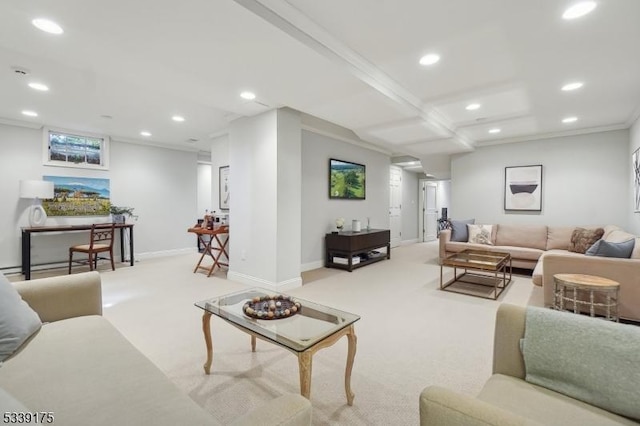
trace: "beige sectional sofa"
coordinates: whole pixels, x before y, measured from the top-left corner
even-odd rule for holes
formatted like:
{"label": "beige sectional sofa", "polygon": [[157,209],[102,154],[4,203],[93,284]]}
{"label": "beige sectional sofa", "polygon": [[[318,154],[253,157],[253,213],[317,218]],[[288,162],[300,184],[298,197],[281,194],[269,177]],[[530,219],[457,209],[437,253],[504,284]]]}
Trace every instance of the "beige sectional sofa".
{"label": "beige sectional sofa", "polygon": [[[551,370],[570,371],[578,376],[578,381],[571,375],[557,375],[553,389],[534,383],[531,364],[527,365],[521,347],[521,339],[527,339],[528,318],[525,308],[503,303],[498,309],[495,327],[493,365],[493,373],[476,398],[437,386],[426,387],[421,394],[419,401],[421,426],[540,425],[576,426],[593,425],[603,426],[616,425],[637,425],[636,421],[614,413],[608,405],[621,405],[621,399],[631,407],[639,394],[635,380],[639,374],[633,372],[638,361],[640,342],[634,326],[613,323],[568,313],[547,310],[550,314],[568,318],[561,320],[552,317],[553,322],[577,321],[579,330],[586,326],[593,331],[592,335],[611,333],[612,328],[632,328],[626,347],[620,350],[603,342],[582,340],[583,336],[576,337],[575,341],[568,342],[556,351],[540,348],[547,356]],[[624,371],[616,366],[600,371],[609,378],[605,383],[601,383],[589,376],[591,364],[581,362],[579,354],[583,351],[587,353],[596,353],[600,355],[594,356],[596,363],[603,352],[609,354],[610,359],[625,360],[630,363]],[[591,401],[585,402],[575,398],[586,394]],[[583,391],[579,386],[586,382],[593,387]],[[634,411],[636,418],[640,413],[637,406],[626,411]],[[617,392],[624,385],[622,399]],[[629,370],[633,376],[629,381],[626,375]],[[605,403],[598,407],[593,399]],[[556,386],[565,381],[569,386]],[[562,393],[558,387],[568,392]]]}
{"label": "beige sectional sofa", "polygon": [[[493,226],[491,239],[494,245],[488,245],[451,241],[451,230],[441,231],[439,238],[439,259],[469,248],[484,250],[507,252],[511,254],[513,267],[532,270],[532,283],[543,288],[545,306],[553,306],[553,275],[560,273],[578,273],[595,275],[611,279],[621,283],[619,317],[640,322],[640,238],[626,232],[614,225],[604,226],[603,240],[611,242],[621,242],[636,237],[636,243],[630,259],[590,256],[569,251],[571,236],[576,227],[558,227],[542,225],[525,225],[499,224]],[[595,228],[593,225],[583,228]]]}
{"label": "beige sectional sofa", "polygon": [[[102,316],[101,281],[97,271],[79,274],[14,283],[22,298],[39,316],[44,325],[11,356],[0,365],[0,407],[4,411],[52,412],[57,425],[73,425],[216,425],[217,421],[177,387]],[[234,425],[307,425],[311,423],[311,408],[308,400],[299,395],[286,394],[235,420]]]}

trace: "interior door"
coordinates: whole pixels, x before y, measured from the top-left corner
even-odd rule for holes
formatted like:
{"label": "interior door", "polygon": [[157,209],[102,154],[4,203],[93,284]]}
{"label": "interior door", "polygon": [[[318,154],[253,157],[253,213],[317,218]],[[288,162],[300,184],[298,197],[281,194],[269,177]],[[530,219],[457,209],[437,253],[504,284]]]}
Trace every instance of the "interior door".
{"label": "interior door", "polygon": [[402,240],[401,230],[402,228],[401,212],[402,206],[401,204],[402,200],[402,169],[396,166],[390,166],[390,206],[389,210],[390,218],[390,243],[391,247],[395,247],[399,246]]}
{"label": "interior door", "polygon": [[438,226],[437,217],[438,213],[437,208],[437,184],[431,182],[427,182],[424,185],[425,196],[424,194],[424,220],[423,222],[425,227],[424,232],[424,241],[433,241],[437,239],[437,232]]}

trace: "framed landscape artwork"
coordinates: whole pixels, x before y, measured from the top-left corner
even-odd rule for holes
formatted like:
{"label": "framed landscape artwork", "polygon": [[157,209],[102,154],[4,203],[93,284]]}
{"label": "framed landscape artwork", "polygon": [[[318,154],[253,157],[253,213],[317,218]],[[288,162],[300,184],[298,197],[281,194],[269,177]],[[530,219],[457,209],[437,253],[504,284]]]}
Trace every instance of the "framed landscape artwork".
{"label": "framed landscape artwork", "polygon": [[365,165],[336,159],[329,159],[329,199],[341,199],[364,200],[366,196],[366,169]]}
{"label": "framed landscape artwork", "polygon": [[54,199],[42,200],[42,205],[48,216],[108,216],[110,213],[110,179],[75,177],[53,176],[44,176],[42,180],[54,183]]}
{"label": "framed landscape artwork", "polygon": [[528,166],[505,167],[504,200],[504,209],[507,211],[541,211],[542,207],[542,165],[532,165]]}
{"label": "framed landscape artwork", "polygon": [[219,206],[221,210],[229,210],[229,199],[230,195],[229,180],[229,166],[224,166],[219,168]]}
{"label": "framed landscape artwork", "polygon": [[640,148],[633,153],[632,160],[632,167],[634,178],[634,212],[640,212]]}

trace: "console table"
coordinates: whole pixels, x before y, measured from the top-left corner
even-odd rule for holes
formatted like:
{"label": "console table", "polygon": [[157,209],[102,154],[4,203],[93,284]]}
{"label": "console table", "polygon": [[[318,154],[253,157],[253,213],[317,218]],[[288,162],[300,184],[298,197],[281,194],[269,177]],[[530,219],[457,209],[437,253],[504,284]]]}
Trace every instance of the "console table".
{"label": "console table", "polygon": [[[81,225],[42,226],[40,227],[24,227],[21,229],[22,233],[22,264],[21,268],[26,280],[31,280],[31,234],[65,232],[90,231],[93,224],[83,224]],[[125,263],[124,238],[124,231],[126,228],[129,232],[129,245],[130,265],[134,267],[134,251],[133,224],[126,224],[115,223],[115,229],[120,229],[120,243],[121,261]],[[110,227],[111,223],[99,224],[98,227]]]}
{"label": "console table", "polygon": [[[363,266],[385,259],[390,259],[391,252],[390,241],[390,231],[381,229],[371,229],[358,232],[350,231],[346,231],[326,234],[325,240],[326,252],[325,266],[333,268],[345,269],[350,272],[355,268]],[[374,254],[373,251],[386,246],[386,256],[382,253]],[[334,262],[334,257],[346,258],[346,264]],[[353,256],[358,256],[360,260],[358,264],[353,263]]]}

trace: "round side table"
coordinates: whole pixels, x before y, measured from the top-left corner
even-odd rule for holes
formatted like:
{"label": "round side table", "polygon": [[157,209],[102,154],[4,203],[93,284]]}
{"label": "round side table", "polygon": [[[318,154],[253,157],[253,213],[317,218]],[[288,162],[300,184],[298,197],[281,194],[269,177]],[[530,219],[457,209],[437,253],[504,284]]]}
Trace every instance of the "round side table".
{"label": "round side table", "polygon": [[[566,305],[571,305],[572,309],[574,313],[579,313],[581,306],[588,307],[589,311],[591,317],[595,317],[596,308],[604,313],[604,319],[618,322],[618,316],[619,283],[615,281],[605,278],[596,276],[579,274],[556,274],[554,277],[554,309],[564,311]],[[589,300],[584,300],[578,296],[586,293]]]}

